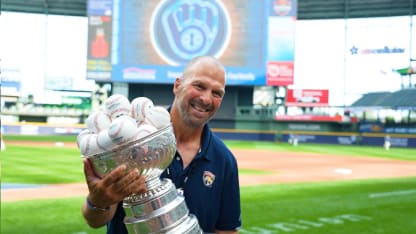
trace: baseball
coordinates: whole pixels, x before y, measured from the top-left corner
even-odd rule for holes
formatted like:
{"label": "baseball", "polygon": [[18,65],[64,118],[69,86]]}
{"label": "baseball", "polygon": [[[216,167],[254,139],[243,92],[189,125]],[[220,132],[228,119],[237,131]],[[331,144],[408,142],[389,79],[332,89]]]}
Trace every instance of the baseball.
{"label": "baseball", "polygon": [[111,139],[115,144],[119,144],[124,143],[132,139],[132,138],[136,136],[138,128],[137,127],[136,122],[132,117],[125,115],[121,116],[120,116],[112,121],[108,129],[108,134]]}
{"label": "baseball", "polygon": [[148,123],[152,125],[158,129],[160,129],[166,126],[170,123],[170,113],[164,108],[160,106],[156,106],[152,108],[148,111],[148,112],[145,119],[146,123]]}
{"label": "baseball", "polygon": [[105,129],[101,131],[97,134],[96,142],[97,140],[97,145],[100,149],[104,151],[108,151],[112,149],[116,145],[113,141],[111,137],[110,137],[108,133],[108,129]]}
{"label": "baseball", "polygon": [[77,147],[80,148],[80,144],[83,138],[87,136],[88,134],[92,134],[91,133],[88,129],[83,129],[77,136],[76,140],[77,144]]}
{"label": "baseball", "polygon": [[133,99],[131,103],[131,114],[134,119],[140,124],[141,123],[145,120],[147,113],[150,109],[154,107],[153,101],[146,97],[138,97],[134,99]]}
{"label": "baseball", "polygon": [[111,120],[115,119],[120,116],[125,115],[130,115],[131,108],[131,104],[129,100],[124,96],[119,94],[115,94],[106,99],[104,103],[105,109],[106,114],[109,116]]}
{"label": "baseball", "polygon": [[96,111],[92,113],[91,113],[86,120],[86,125],[88,129],[91,133],[98,133],[104,129],[107,129],[111,123],[111,119],[110,118],[105,112],[101,111]]}
{"label": "baseball", "polygon": [[149,124],[145,123],[142,124],[137,127],[137,132],[136,139],[140,139],[145,137],[157,131],[156,127],[153,126]]}
{"label": "baseball", "polygon": [[82,155],[87,156],[95,155],[96,154],[104,152],[98,147],[96,140],[97,138],[97,134],[91,133],[93,134],[89,134],[82,138],[82,139],[80,143],[80,150]]}

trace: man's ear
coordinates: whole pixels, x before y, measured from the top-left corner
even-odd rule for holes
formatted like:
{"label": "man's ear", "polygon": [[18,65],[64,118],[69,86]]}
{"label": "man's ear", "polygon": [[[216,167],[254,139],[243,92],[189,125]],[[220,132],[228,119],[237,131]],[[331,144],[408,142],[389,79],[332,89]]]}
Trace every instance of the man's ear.
{"label": "man's ear", "polygon": [[177,89],[178,91],[180,84],[181,81],[180,78],[176,78],[174,84],[173,88],[173,92],[176,96]]}

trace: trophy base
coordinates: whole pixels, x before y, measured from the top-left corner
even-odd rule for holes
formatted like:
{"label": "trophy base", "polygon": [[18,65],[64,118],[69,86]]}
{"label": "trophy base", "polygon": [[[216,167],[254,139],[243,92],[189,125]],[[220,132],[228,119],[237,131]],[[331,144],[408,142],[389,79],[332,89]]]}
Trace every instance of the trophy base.
{"label": "trophy base", "polygon": [[179,233],[194,234],[198,234],[203,233],[199,226],[198,221],[194,215],[190,214],[185,202],[184,197],[179,193],[170,179],[163,179],[160,184],[160,185],[149,190],[145,194],[133,195],[123,200],[123,205],[126,215],[124,222],[130,234],[149,233],[168,233],[175,234]]}

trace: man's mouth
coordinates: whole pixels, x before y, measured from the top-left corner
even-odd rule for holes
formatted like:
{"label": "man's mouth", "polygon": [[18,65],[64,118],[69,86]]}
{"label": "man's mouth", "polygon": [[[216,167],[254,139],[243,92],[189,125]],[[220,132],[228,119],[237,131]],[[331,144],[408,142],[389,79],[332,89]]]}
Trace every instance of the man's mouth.
{"label": "man's mouth", "polygon": [[196,110],[200,112],[206,112],[209,110],[207,109],[197,105],[192,105],[192,107]]}
{"label": "man's mouth", "polygon": [[204,105],[200,105],[197,103],[192,103],[191,105],[193,109],[202,114],[206,114],[212,110],[213,109],[208,106]]}

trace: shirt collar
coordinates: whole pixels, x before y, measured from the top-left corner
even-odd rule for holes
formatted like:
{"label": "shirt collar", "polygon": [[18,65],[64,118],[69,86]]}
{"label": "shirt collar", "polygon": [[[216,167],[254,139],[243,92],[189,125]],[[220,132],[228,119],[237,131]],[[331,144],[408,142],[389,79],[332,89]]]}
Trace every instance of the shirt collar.
{"label": "shirt collar", "polygon": [[202,134],[201,144],[201,148],[199,154],[198,152],[198,156],[201,155],[202,155],[202,157],[209,161],[212,159],[212,154],[207,153],[210,143],[211,143],[212,133],[207,123],[206,125],[205,123],[204,128]]}

